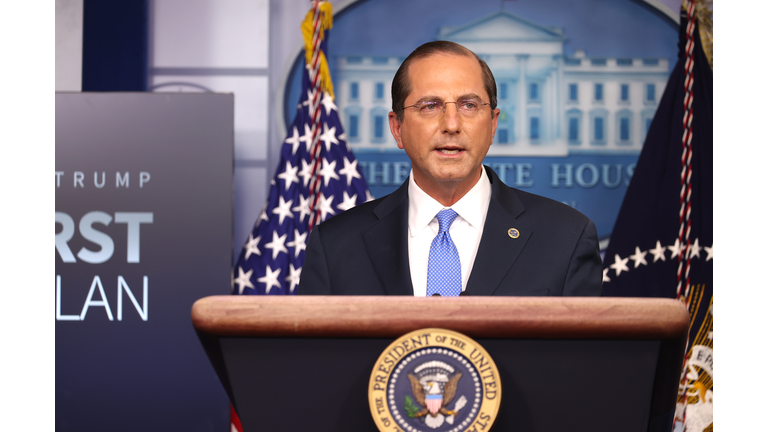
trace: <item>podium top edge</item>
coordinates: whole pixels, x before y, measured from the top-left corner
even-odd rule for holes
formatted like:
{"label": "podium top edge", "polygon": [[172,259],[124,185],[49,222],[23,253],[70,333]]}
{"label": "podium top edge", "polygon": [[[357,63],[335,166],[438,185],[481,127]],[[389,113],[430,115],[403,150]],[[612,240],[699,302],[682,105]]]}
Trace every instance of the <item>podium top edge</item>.
{"label": "podium top edge", "polygon": [[678,300],[659,298],[574,297],[419,297],[397,296],[206,296],[194,303],[191,313],[192,323],[197,331],[221,337],[397,337],[414,330],[431,327],[444,328],[478,338],[607,339],[677,339],[687,336],[689,315],[684,304]]}

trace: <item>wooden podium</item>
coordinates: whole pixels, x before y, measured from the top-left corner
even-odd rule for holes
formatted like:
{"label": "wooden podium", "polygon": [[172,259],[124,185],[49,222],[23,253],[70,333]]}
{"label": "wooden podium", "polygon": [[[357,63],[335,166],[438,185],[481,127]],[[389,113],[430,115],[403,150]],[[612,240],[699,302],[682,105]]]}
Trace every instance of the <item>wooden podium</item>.
{"label": "wooden podium", "polygon": [[425,328],[441,328],[459,332],[477,341],[490,354],[499,370],[502,392],[501,407],[492,431],[671,431],[688,327],[688,312],[681,302],[669,299],[528,297],[481,297],[429,298],[369,296],[213,296],[198,300],[192,307],[192,322],[207,354],[241,420],[245,431],[376,431],[368,404],[368,381],[377,359],[390,343],[407,332]]}

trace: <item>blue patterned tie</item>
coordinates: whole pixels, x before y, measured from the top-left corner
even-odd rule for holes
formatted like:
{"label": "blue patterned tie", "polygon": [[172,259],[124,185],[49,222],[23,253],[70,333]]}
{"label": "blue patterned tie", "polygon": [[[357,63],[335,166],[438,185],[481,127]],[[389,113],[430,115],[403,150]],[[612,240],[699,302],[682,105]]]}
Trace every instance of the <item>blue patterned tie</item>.
{"label": "blue patterned tie", "polygon": [[429,256],[427,282],[427,296],[431,296],[436,293],[442,296],[458,296],[461,292],[461,271],[460,260],[457,249],[452,240],[448,231],[458,214],[451,209],[443,209],[436,215],[439,225],[439,231],[431,245]]}

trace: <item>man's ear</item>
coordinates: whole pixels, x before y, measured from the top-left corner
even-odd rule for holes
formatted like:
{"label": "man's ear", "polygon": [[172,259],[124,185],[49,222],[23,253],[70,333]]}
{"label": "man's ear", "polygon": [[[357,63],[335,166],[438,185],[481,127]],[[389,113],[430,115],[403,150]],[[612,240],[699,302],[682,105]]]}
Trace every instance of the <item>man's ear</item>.
{"label": "man's ear", "polygon": [[493,110],[492,129],[491,139],[493,140],[493,138],[495,135],[497,129],[500,112],[500,108],[499,110],[498,108]]}
{"label": "man's ear", "polygon": [[403,149],[404,148],[401,137],[401,123],[397,119],[397,114],[391,110],[388,115],[388,118],[391,132],[397,143],[399,149]]}

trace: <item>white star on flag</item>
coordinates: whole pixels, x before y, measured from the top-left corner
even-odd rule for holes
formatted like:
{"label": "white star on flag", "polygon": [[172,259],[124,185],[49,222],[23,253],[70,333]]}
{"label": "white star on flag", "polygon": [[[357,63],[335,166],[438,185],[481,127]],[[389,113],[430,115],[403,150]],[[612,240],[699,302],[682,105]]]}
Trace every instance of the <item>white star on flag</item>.
{"label": "white star on flag", "polygon": [[305,143],[307,153],[311,148],[313,132],[311,127],[305,123],[304,128],[304,134],[300,137],[300,141]]}
{"label": "white star on flag", "polygon": [[339,174],[344,175],[347,181],[347,185],[349,186],[354,178],[362,178],[357,168],[357,163],[359,162],[355,159],[352,163],[344,156],[343,161],[344,166],[340,171],[339,169]]}
{"label": "white star on flag", "polygon": [[[313,117],[314,110],[313,105],[311,102],[313,101],[316,93],[314,89],[308,89],[306,90],[307,94],[307,99],[302,102],[302,105],[306,106],[308,109],[308,113],[310,118]],[[308,64],[304,66],[308,69],[310,69],[310,65]]]}
{"label": "white star on flag", "polygon": [[327,198],[321,193],[318,199],[318,207],[321,212],[321,216],[320,220],[323,221],[326,219],[328,214],[336,214],[332,208],[332,203],[334,199],[334,195]]}
{"label": "white star on flag", "polygon": [[611,280],[608,276],[608,271],[611,269],[607,267],[603,269],[603,277],[602,282],[610,282]]}
{"label": "white star on flag", "polygon": [[288,244],[286,245],[294,248],[294,257],[298,257],[301,251],[306,249],[306,238],[308,234],[307,232],[301,233],[298,229],[294,229],[294,241],[286,243]]}
{"label": "white star on flag", "polygon": [[300,277],[302,268],[295,269],[293,264],[289,264],[289,275],[285,279],[290,285],[289,289],[291,293],[293,293],[300,280]]}
{"label": "white star on flag", "polygon": [[704,249],[707,253],[707,256],[706,261],[709,261],[713,259],[713,246],[710,247],[706,247],[705,245]]}
{"label": "white star on flag", "polygon": [[278,277],[281,271],[280,267],[273,271],[268,264],[266,271],[266,275],[262,277],[257,279],[258,282],[266,284],[265,290],[268,295],[272,287],[280,288],[280,284],[278,281]]}
{"label": "white star on flag", "polygon": [[336,128],[332,126],[329,130],[327,123],[323,124],[324,133],[318,138],[325,143],[326,149],[329,153],[330,152],[332,144],[340,144],[335,135]]}
{"label": "white star on flag", "polygon": [[327,159],[323,158],[322,163],[322,167],[318,174],[323,177],[324,185],[327,187],[331,179],[339,180],[340,179],[338,175],[335,170],[336,164],[335,160],[329,163]]}
{"label": "white star on flag", "polygon": [[343,201],[337,205],[337,208],[343,211],[348,210],[356,206],[357,194],[350,197],[346,190],[343,193]]}
{"label": "white star on flag", "polygon": [[641,265],[647,265],[647,263],[645,259],[647,252],[643,251],[640,251],[639,247],[635,246],[635,254],[630,256],[634,263],[634,268],[638,268],[640,264]]}
{"label": "white star on flag", "polygon": [[681,243],[679,239],[680,238],[676,239],[674,245],[668,246],[667,248],[672,252],[671,257],[671,258],[675,258],[676,256],[680,255],[683,250],[685,247]]}
{"label": "white star on flag", "polygon": [[661,245],[660,241],[657,240],[655,249],[650,249],[649,251],[654,257],[653,263],[654,261],[654,263],[658,260],[665,261],[665,255],[666,249],[662,246]]}
{"label": "white star on flag", "polygon": [[285,190],[289,189],[292,183],[300,183],[297,175],[298,167],[299,166],[293,167],[290,162],[291,161],[287,161],[285,170],[282,173],[278,174],[278,178],[285,180]]}
{"label": "white star on flag", "polygon": [[253,269],[246,272],[243,271],[242,267],[238,267],[238,276],[235,280],[235,284],[239,285],[239,294],[242,294],[245,287],[253,289],[254,287],[250,280],[251,274],[253,273]]}
{"label": "white star on flag", "polygon": [[262,209],[262,210],[257,219],[257,224],[260,224],[261,221],[268,221],[269,219],[266,213],[268,205],[268,203],[267,201]]}
{"label": "white star on flag", "polygon": [[279,198],[279,204],[273,209],[272,213],[279,216],[279,220],[278,224],[282,225],[285,218],[288,217],[293,218],[293,214],[291,210],[291,206],[294,200],[290,200],[286,202],[282,195]]}
{"label": "white star on flag", "polygon": [[252,232],[249,236],[249,239],[245,246],[246,251],[245,256],[246,260],[253,254],[261,256],[261,253],[258,247],[258,244],[261,239],[260,235],[254,238]]}
{"label": "white star on flag", "polygon": [[275,260],[280,252],[288,253],[288,251],[284,244],[287,238],[287,234],[283,234],[282,236],[278,236],[277,231],[273,231],[273,237],[272,242],[266,244],[264,248],[272,249],[272,259]]}
{"label": "white star on flag", "polygon": [[311,214],[309,198],[307,198],[300,194],[299,199],[300,201],[298,206],[292,208],[293,212],[299,211],[299,218],[298,216],[299,222],[303,223],[305,217]]}
{"label": "white star on flag", "polygon": [[616,276],[619,276],[622,271],[627,271],[628,273],[629,269],[626,265],[629,259],[630,258],[627,258],[621,259],[618,254],[615,254],[615,263],[610,265],[610,268],[614,269],[616,273]]}
{"label": "white star on flag", "polygon": [[303,181],[303,186],[306,187],[309,181],[312,177],[312,164],[307,162],[304,160],[302,160],[302,168],[300,172],[299,171],[299,176],[301,176]]}
{"label": "white star on flag", "polygon": [[331,110],[337,110],[337,107],[329,93],[326,92],[321,102],[324,107],[326,111],[326,115],[330,115]]}
{"label": "white star on flag", "polygon": [[689,258],[695,257],[700,258],[700,252],[702,248],[699,245],[699,240],[697,237],[694,242],[690,247],[689,254]]}
{"label": "white star on flag", "polygon": [[294,126],[292,130],[293,134],[290,138],[287,138],[284,142],[287,144],[291,144],[292,148],[292,154],[295,155],[298,148],[301,142],[299,138],[298,129]]}

